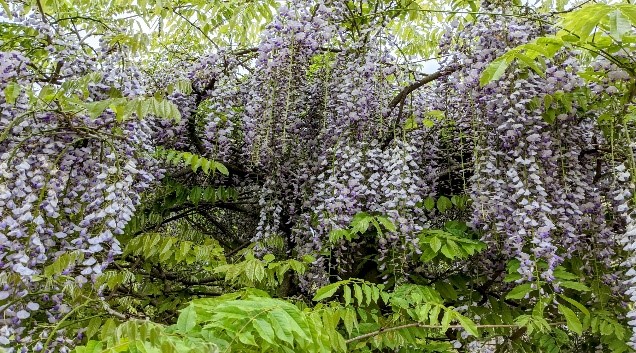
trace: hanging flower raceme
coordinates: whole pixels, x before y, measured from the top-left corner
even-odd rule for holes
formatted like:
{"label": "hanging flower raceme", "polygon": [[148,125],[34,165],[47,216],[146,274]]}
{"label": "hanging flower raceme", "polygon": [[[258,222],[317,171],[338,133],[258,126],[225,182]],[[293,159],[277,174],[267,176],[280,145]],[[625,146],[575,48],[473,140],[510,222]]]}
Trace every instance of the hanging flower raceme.
{"label": "hanging flower raceme", "polygon": [[[55,323],[71,311],[61,291],[56,296],[42,295],[43,287],[90,286],[121,250],[115,237],[122,233],[140,200],[139,194],[160,177],[161,170],[152,157],[151,130],[143,120],[118,121],[113,111],[107,110],[95,118],[80,114],[73,114],[53,109],[27,110],[27,101],[31,83],[21,69],[26,60],[12,53],[1,53],[3,67],[11,68],[11,74],[0,78],[1,130],[3,134],[0,143],[0,267],[0,305],[5,319],[0,330],[0,344],[15,349],[22,347],[29,350],[56,349],[64,351],[69,338],[62,332],[43,333],[37,326],[44,322]],[[141,92],[133,77],[125,76],[124,70],[105,70],[99,83],[88,87],[92,99],[100,99],[104,85],[118,90],[128,96]],[[123,77],[128,84],[119,86],[113,75]],[[8,97],[7,85],[19,92]]]}
{"label": "hanging flower raceme", "polygon": [[[428,218],[417,204],[433,192],[432,184],[422,179],[427,174],[423,173],[424,165],[430,164],[430,160],[420,157],[420,150],[410,143],[399,141],[383,150],[378,142],[364,143],[334,148],[321,163],[323,172],[309,179],[314,193],[305,200],[303,208],[307,210],[300,218],[294,231],[299,253],[312,255],[318,259],[313,265],[309,275],[304,278],[305,290],[311,291],[315,289],[308,286],[326,282],[329,273],[340,276],[350,271],[355,267],[354,259],[362,254],[355,253],[366,245],[379,250],[378,262],[380,271],[390,270],[394,274],[400,273],[409,257],[418,252],[418,243],[417,234],[427,227]],[[332,235],[334,231],[348,228],[355,216],[361,212],[386,216],[396,229],[378,233],[375,239],[359,239],[353,242],[343,239],[333,242]],[[326,250],[331,251],[335,263],[333,269],[321,255]],[[329,161],[344,161],[334,163]]]}
{"label": "hanging flower raceme", "polygon": [[[471,190],[474,206],[473,226],[484,234],[483,239],[508,257],[517,258],[521,263],[519,271],[524,280],[533,281],[537,275],[549,282],[554,280],[553,271],[565,258],[577,253],[585,255],[591,251],[588,239],[600,237],[611,243],[612,233],[605,224],[600,189],[594,182],[593,164],[583,162],[578,156],[600,136],[600,132],[592,120],[577,113],[578,103],[574,99],[564,108],[559,97],[573,95],[585,85],[577,75],[579,68],[568,53],[557,54],[547,65],[545,77],[525,68],[516,66],[498,81],[480,87],[479,78],[487,64],[504,53],[508,49],[527,42],[540,34],[541,29],[532,23],[512,18],[493,20],[485,15],[480,20],[463,28],[459,34],[464,43],[449,51],[451,61],[458,59],[462,68],[450,76],[446,87],[460,93],[448,107],[451,115],[466,126],[475,127],[474,171]],[[608,260],[612,250],[604,250],[603,257]]]}

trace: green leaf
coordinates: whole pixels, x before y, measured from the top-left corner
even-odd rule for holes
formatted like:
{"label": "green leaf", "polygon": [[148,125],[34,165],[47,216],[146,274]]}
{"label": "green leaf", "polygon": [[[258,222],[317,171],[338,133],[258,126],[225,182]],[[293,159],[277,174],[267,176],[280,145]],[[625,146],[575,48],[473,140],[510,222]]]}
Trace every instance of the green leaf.
{"label": "green leaf", "polygon": [[313,301],[319,301],[330,297],[334,295],[337,290],[342,283],[341,282],[338,282],[322,287],[316,291],[316,295],[313,297]]}
{"label": "green leaf", "polygon": [[590,291],[590,288],[588,287],[584,284],[578,282],[568,281],[562,281],[557,284],[562,287],[584,292]]}
{"label": "green leaf", "polygon": [[447,245],[443,245],[441,248],[441,253],[446,257],[449,259],[451,259],[455,258],[457,254],[451,251],[451,248]]}
{"label": "green leaf", "polygon": [[424,207],[429,211],[433,210],[435,208],[436,202],[435,204],[435,199],[431,197],[429,197],[424,200]]}
{"label": "green leaf", "polygon": [[111,337],[115,336],[115,333],[117,326],[114,320],[115,319],[108,319],[102,327],[100,334],[100,339],[103,341],[107,340],[110,336]]}
{"label": "green leaf", "polygon": [[110,100],[106,100],[88,103],[86,105],[87,112],[89,116],[93,119],[95,119],[104,112],[104,111],[112,102],[112,100],[108,99]]}
{"label": "green leaf", "polygon": [[222,174],[228,176],[229,174],[229,172],[227,168],[222,164],[218,162],[215,162],[215,169],[219,171]]}
{"label": "green leaf", "polygon": [[621,4],[616,6],[621,13],[626,17],[627,17],[632,24],[632,25],[636,25],[636,5],[630,4]]}
{"label": "green leaf", "polygon": [[543,77],[544,76],[544,72],[535,61],[534,59],[528,56],[521,53],[516,53],[515,56],[521,62],[532,69],[534,71],[538,74]]}
{"label": "green leaf", "polygon": [[258,345],[255,340],[253,334],[249,331],[243,331],[238,333],[238,338],[241,343],[248,345],[254,346],[258,346]]}
{"label": "green leaf", "polygon": [[591,33],[608,14],[612,11],[613,7],[605,4],[590,4],[578,10],[562,15],[561,27],[568,33],[573,34],[578,36],[581,42],[586,42]]}
{"label": "green leaf", "polygon": [[575,313],[567,307],[559,303],[558,307],[559,311],[563,314],[566,320],[568,328],[579,335],[583,334],[582,333],[582,325]]}
{"label": "green leaf", "polygon": [[457,300],[458,295],[453,286],[453,285],[447,282],[440,281],[440,282],[435,283],[435,288],[445,300]]}
{"label": "green leaf", "polygon": [[72,352],[77,353],[99,353],[103,352],[103,343],[99,341],[91,340],[87,342],[86,346],[82,347],[78,347]]}
{"label": "green leaf", "polygon": [[511,273],[506,275],[504,279],[504,282],[510,283],[508,282],[514,282],[522,278],[521,274],[514,272],[516,273]]}
{"label": "green leaf", "polygon": [[479,337],[479,333],[476,324],[470,319],[460,314],[456,314],[456,317],[460,324],[467,332],[476,337]]}
{"label": "green leaf", "polygon": [[365,284],[363,284],[362,287],[363,292],[366,299],[366,305],[370,305],[373,300],[373,295],[371,287]]}
{"label": "green leaf", "polygon": [[256,318],[253,322],[253,326],[261,338],[267,342],[273,344],[275,340],[275,333],[271,325],[266,321],[262,319]]}
{"label": "green leaf", "polygon": [[21,89],[19,85],[15,82],[9,82],[5,88],[4,91],[5,98],[7,103],[13,105],[16,101],[20,93]]}
{"label": "green leaf", "polygon": [[355,309],[351,308],[346,308],[344,309],[343,322],[346,330],[349,335],[352,333],[356,319]]}
{"label": "green leaf", "polygon": [[8,16],[10,20],[12,17],[12,13],[8,5],[5,0],[0,0],[0,5],[3,7],[4,11],[4,16]]}
{"label": "green leaf", "polygon": [[590,313],[587,308],[577,301],[571,298],[569,298],[563,295],[559,295],[561,298],[574,306],[580,310],[584,315],[588,316],[591,314]]}
{"label": "green leaf", "polygon": [[567,271],[563,266],[559,266],[554,270],[553,274],[556,279],[565,280],[576,280],[580,278],[580,277]]}
{"label": "green leaf", "polygon": [[444,313],[443,317],[441,321],[441,327],[442,325],[440,332],[444,333],[444,331],[445,333],[450,325],[450,323],[455,315],[455,312],[451,310],[445,310]]}
{"label": "green leaf", "polygon": [[486,69],[482,73],[480,79],[480,85],[484,86],[493,81],[495,81],[502,77],[506,70],[510,64],[509,58],[504,56],[498,58],[489,64]]}
{"label": "green leaf", "polygon": [[351,290],[349,286],[343,286],[343,298],[345,302],[345,306],[349,306],[349,305],[351,302],[352,295],[351,294]]}
{"label": "green leaf", "polygon": [[100,317],[93,317],[89,322],[86,331],[86,338],[89,339],[93,337],[99,330],[101,326],[102,321]]}
{"label": "green leaf", "polygon": [[281,310],[271,310],[268,314],[273,329],[277,337],[281,340],[288,343],[293,344],[292,324],[295,324],[294,320],[290,320],[289,315],[286,315],[285,311]]}
{"label": "green leaf", "polygon": [[351,222],[351,231],[353,234],[358,233],[362,234],[366,232],[371,222],[372,218],[371,216],[364,212],[361,212],[356,214],[353,218]]}
{"label": "green leaf", "polygon": [[189,306],[182,310],[177,320],[177,324],[176,325],[179,330],[183,332],[189,332],[195,327],[196,323],[197,315],[193,305],[189,305]]}
{"label": "green leaf", "polygon": [[622,41],[623,36],[631,30],[631,25],[630,21],[623,13],[623,12],[618,9],[610,13],[610,33],[614,40],[618,41]]}
{"label": "green leaf", "polygon": [[354,287],[354,295],[358,303],[358,305],[363,305],[363,293],[362,289],[358,284],[354,284],[353,289]]}
{"label": "green leaf", "polygon": [[112,103],[108,107],[114,112],[116,117],[116,121],[120,123],[124,121],[127,117],[126,110],[127,105],[125,103],[121,103],[115,102],[116,103],[110,102]]}
{"label": "green leaf", "polygon": [[531,285],[530,283],[526,283],[518,286],[514,288],[506,295],[506,299],[523,299],[526,295],[532,291]]}
{"label": "green leaf", "polygon": [[381,223],[387,231],[393,232],[397,231],[397,229],[394,223],[386,217],[382,216],[376,216],[377,221]]}
{"label": "green leaf", "polygon": [[430,245],[432,250],[436,253],[439,251],[442,245],[442,244],[441,240],[437,237],[433,236],[429,241],[429,245]]}
{"label": "green leaf", "polygon": [[403,126],[403,131],[405,132],[409,132],[414,130],[417,129],[418,125],[414,117],[412,116],[405,121],[405,122]]}
{"label": "green leaf", "polygon": [[452,207],[452,203],[450,199],[449,198],[445,196],[441,196],[437,201],[437,208],[440,212],[444,213],[444,212]]}

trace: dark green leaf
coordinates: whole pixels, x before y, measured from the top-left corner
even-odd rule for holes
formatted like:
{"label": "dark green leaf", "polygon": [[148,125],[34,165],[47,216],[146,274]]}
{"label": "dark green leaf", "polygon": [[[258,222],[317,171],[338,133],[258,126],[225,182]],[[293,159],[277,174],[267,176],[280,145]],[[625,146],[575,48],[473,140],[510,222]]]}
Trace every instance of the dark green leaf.
{"label": "dark green leaf", "polygon": [[566,320],[569,329],[574,332],[581,336],[582,332],[582,325],[575,313],[567,307],[559,303],[558,307],[559,311],[563,314]]}
{"label": "dark green leaf", "polygon": [[467,332],[476,337],[479,337],[479,333],[476,324],[470,319],[460,314],[457,314],[456,317],[460,324]]}
{"label": "dark green leaf", "polygon": [[452,203],[450,199],[449,198],[445,196],[441,196],[437,201],[437,208],[440,212],[444,213],[444,212],[452,207]]}
{"label": "dark green leaf", "polygon": [[582,292],[590,291],[590,288],[585,285],[585,284],[577,282],[569,281],[563,281],[559,282],[559,285],[564,288],[567,288],[579,291],[584,291]]}
{"label": "dark green leaf", "polygon": [[531,285],[530,283],[526,283],[524,284],[518,285],[518,286],[514,288],[506,295],[506,299],[523,299],[526,295],[532,291]]}

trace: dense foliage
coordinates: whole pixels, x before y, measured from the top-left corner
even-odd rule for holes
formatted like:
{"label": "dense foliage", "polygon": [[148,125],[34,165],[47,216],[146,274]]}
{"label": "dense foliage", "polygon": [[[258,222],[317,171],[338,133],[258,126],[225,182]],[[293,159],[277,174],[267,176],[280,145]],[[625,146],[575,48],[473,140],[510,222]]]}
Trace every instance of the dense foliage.
{"label": "dense foliage", "polygon": [[161,1],[0,0],[0,319],[0,351],[29,352],[632,352],[636,346],[636,146],[632,140],[636,127],[636,4],[613,2],[427,0]]}

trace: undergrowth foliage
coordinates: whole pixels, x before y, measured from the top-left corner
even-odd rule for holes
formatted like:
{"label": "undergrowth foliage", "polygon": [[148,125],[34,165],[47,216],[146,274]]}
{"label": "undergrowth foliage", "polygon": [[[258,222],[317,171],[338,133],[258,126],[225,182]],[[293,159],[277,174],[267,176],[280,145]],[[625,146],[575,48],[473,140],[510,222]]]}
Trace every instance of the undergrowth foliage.
{"label": "undergrowth foliage", "polygon": [[[0,351],[13,352],[601,352],[630,352],[636,348],[636,251],[634,126],[636,86],[636,5],[583,2],[545,1],[532,6],[513,1],[430,0],[174,1],[0,1]],[[441,67],[435,73],[423,73],[430,54]]]}

